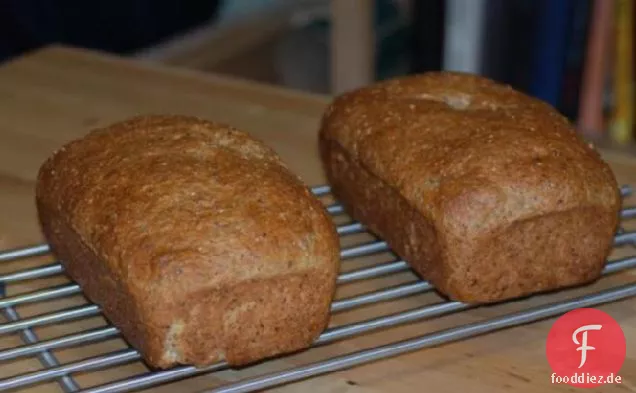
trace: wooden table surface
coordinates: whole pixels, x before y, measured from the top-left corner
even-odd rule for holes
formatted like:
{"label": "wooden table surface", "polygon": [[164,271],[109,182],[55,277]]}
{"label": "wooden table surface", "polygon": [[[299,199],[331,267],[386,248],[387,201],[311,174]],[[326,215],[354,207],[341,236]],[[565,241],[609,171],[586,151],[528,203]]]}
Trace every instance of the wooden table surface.
{"label": "wooden table surface", "polygon": [[[196,115],[233,124],[250,132],[268,142],[309,185],[324,183],[316,149],[316,132],[320,115],[329,99],[214,76],[160,67],[78,50],[55,47],[39,51],[0,67],[0,249],[41,242],[33,200],[34,179],[40,164],[55,148],[95,127],[143,113],[175,113]],[[550,384],[551,371],[544,355],[545,336],[555,319],[551,319],[431,349],[427,349],[394,358],[280,387],[275,391],[348,392],[569,392],[577,390],[565,385]],[[154,389],[161,392],[196,391],[243,378],[373,346],[412,337],[461,323],[476,321],[527,306],[587,293],[634,280],[634,272],[608,277],[589,287],[471,311],[381,331],[261,364],[244,370],[207,374]],[[621,372],[623,384],[602,386],[595,391],[612,392],[636,391],[636,298],[598,307],[609,313],[621,323],[628,342],[627,359]],[[334,315],[333,324],[338,325],[412,308],[440,300],[435,294],[427,293]],[[138,362],[101,371],[74,375],[84,388],[147,371],[143,363]],[[121,340],[114,339],[106,342],[56,351],[55,355],[63,364],[98,355],[108,350],[126,348]],[[80,330],[105,325],[101,317],[91,318],[34,329],[41,339],[52,338]],[[401,273],[341,288],[338,296],[346,296],[412,280],[412,273]],[[82,296],[71,296],[60,300],[20,306],[17,311],[25,318],[84,303]],[[636,160],[618,153],[604,152],[621,183],[636,185]],[[8,296],[66,282],[65,278],[59,276],[8,285]],[[30,358],[16,362],[0,363],[0,378],[40,369],[38,361]],[[0,274],[52,261],[49,256],[0,264]],[[18,337],[0,337],[0,350],[21,344]],[[31,391],[60,391],[56,383],[33,386]],[[370,263],[368,259],[348,262],[345,270]],[[635,250],[626,248],[614,254],[627,255]],[[375,260],[388,257],[380,254]]]}

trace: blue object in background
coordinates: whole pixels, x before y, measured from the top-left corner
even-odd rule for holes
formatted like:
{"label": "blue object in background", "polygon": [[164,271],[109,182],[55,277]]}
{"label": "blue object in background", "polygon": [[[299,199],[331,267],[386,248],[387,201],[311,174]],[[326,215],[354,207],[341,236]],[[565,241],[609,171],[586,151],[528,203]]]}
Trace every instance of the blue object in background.
{"label": "blue object in background", "polygon": [[589,29],[589,23],[592,12],[592,2],[589,0],[576,0],[574,6],[570,27],[568,33],[568,42],[566,52],[565,68],[563,77],[562,90],[559,106],[560,111],[572,121],[575,122],[578,117],[580,91],[587,46]]}
{"label": "blue object in background", "polygon": [[568,43],[568,34],[571,29],[570,23],[573,15],[574,0],[537,0],[537,6],[539,7],[536,22],[536,38],[534,44],[534,51],[532,72],[529,93],[534,96],[556,107],[559,105],[566,63]]}

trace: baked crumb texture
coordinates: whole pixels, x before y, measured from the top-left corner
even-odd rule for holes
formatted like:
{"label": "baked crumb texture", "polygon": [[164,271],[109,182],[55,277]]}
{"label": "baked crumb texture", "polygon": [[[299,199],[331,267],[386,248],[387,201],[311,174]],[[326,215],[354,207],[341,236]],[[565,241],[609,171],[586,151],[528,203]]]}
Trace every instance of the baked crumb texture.
{"label": "baked crumb texture", "polygon": [[332,221],[321,204],[299,178],[290,172],[272,150],[243,132],[228,126],[185,116],[145,116],[131,119],[92,132],[83,138],[71,142],[53,154],[41,167],[37,184],[36,199],[43,232],[71,278],[78,282],[89,299],[102,307],[104,314],[142,354],[149,366],[165,368],[178,364],[204,366],[223,360],[233,365],[242,365],[308,347],[327,325],[339,265],[339,242]]}
{"label": "baked crumb texture", "polygon": [[415,271],[451,299],[474,303],[494,302],[591,282],[599,277],[612,246],[619,219],[620,193],[612,171],[593,148],[580,139],[568,120],[547,104],[485,78],[461,73],[435,72],[383,82],[337,96],[324,115],[320,132],[320,147],[326,173],[336,195],[351,214],[388,242],[396,253],[411,264]]}

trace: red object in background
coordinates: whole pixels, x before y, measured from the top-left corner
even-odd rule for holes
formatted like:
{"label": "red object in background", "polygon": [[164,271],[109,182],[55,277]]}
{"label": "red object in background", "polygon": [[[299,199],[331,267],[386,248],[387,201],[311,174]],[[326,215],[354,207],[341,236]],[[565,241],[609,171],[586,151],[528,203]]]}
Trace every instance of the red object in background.
{"label": "red object in background", "polygon": [[609,66],[609,60],[611,56],[611,42],[614,8],[614,1],[594,0],[592,16],[583,74],[578,115],[578,127],[583,134],[592,137],[598,137],[605,133],[605,124],[603,110],[603,101],[606,83],[606,77]]}

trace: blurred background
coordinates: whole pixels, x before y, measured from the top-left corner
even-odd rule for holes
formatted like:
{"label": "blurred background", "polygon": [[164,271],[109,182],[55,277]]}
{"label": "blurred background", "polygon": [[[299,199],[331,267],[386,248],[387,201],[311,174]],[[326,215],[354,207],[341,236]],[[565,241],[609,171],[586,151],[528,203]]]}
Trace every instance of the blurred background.
{"label": "blurred background", "polygon": [[56,43],[102,51],[152,62],[225,75],[322,94],[334,94],[386,78],[434,70],[453,70],[477,73],[505,83],[550,103],[579,126],[582,133],[621,146],[632,146],[634,141],[633,110],[633,0],[182,0],[0,0],[0,63],[43,46]]}

